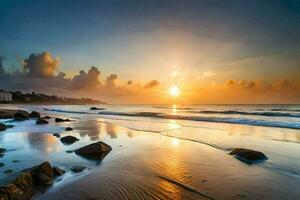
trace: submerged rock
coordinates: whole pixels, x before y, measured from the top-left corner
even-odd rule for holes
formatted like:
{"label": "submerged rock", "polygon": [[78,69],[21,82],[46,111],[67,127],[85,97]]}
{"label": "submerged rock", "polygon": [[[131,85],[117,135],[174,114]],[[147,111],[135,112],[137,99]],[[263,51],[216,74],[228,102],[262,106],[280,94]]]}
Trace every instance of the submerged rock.
{"label": "submerged rock", "polygon": [[39,118],[36,122],[37,125],[45,124],[49,124],[47,123],[49,122],[41,118]]}
{"label": "submerged rock", "polygon": [[73,136],[67,135],[69,136],[67,136],[60,138],[60,139],[62,143],[71,144],[79,140],[79,139]]}
{"label": "submerged rock", "polygon": [[105,108],[92,107],[91,106],[90,110],[105,110]]}
{"label": "submerged rock", "polygon": [[73,128],[69,127],[67,127],[66,126],[65,131],[73,131]]}
{"label": "submerged rock", "polygon": [[54,173],[52,168],[49,162],[45,162],[37,166],[24,170],[18,175],[16,179],[4,185],[1,185],[0,190],[0,199],[3,200],[26,200],[31,199],[32,196],[39,186],[43,186],[48,185],[53,183]]}
{"label": "submerged rock", "polygon": [[1,123],[0,124],[0,131],[4,131],[8,128],[7,127],[5,124]]}
{"label": "submerged rock", "polygon": [[39,112],[33,111],[29,114],[29,118],[40,118],[41,117]]}
{"label": "submerged rock", "polygon": [[14,120],[19,121],[21,121],[29,119],[29,113],[25,111],[21,110],[20,110],[14,114]]}
{"label": "submerged rock", "polygon": [[55,133],[52,135],[58,138],[60,138],[60,134],[59,133]]}
{"label": "submerged rock", "polygon": [[256,161],[261,161],[266,160],[268,159],[266,155],[263,153],[258,151],[247,149],[241,148],[237,148],[233,150],[228,154],[233,155],[238,159],[245,162],[250,163]]}
{"label": "submerged rock", "polygon": [[7,169],[9,170],[6,170],[2,173],[5,173],[7,175],[11,174],[13,171],[12,169]]}
{"label": "submerged rock", "polygon": [[56,118],[55,118],[55,122],[58,122],[56,123],[61,122],[68,122],[72,120],[68,119]]}
{"label": "submerged rock", "polygon": [[4,154],[7,150],[4,148],[0,148],[0,154]]}
{"label": "submerged rock", "polygon": [[78,173],[84,171],[82,170],[86,169],[86,166],[73,166],[71,169],[71,171],[75,172],[73,173]]}
{"label": "submerged rock", "polygon": [[0,167],[3,167],[5,164],[1,162],[0,163]]}
{"label": "submerged rock", "polygon": [[52,169],[54,177],[55,176],[59,176],[63,175],[66,171],[61,169],[56,166],[53,166]]}
{"label": "submerged rock", "polygon": [[103,142],[99,141],[100,142],[93,143],[89,145],[83,147],[76,150],[75,149],[75,153],[82,156],[91,157],[93,158],[102,159],[112,150],[111,146]]}

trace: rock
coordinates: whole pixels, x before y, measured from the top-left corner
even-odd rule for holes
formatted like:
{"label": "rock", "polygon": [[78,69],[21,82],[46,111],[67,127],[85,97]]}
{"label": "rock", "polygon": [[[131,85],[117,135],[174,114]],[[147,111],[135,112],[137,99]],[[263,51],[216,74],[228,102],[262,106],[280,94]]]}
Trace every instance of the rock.
{"label": "rock", "polygon": [[3,167],[5,164],[1,162],[0,163],[0,167]]}
{"label": "rock", "polygon": [[261,152],[248,149],[241,148],[237,148],[233,150],[228,154],[233,155],[238,159],[245,162],[250,163],[254,161],[261,161],[266,160],[268,159],[266,155]]}
{"label": "rock", "polygon": [[37,118],[36,124],[39,125],[44,124],[48,124],[48,121],[45,120],[41,118],[39,118],[38,120]]}
{"label": "rock", "polygon": [[76,137],[68,135],[69,136],[67,136],[60,138],[60,139],[62,143],[71,144],[79,140],[79,139],[76,138]]}
{"label": "rock", "polygon": [[21,161],[19,160],[13,160],[12,162],[16,163]]}
{"label": "rock", "polygon": [[60,138],[60,134],[59,133],[55,133],[52,135],[58,138]]}
{"label": "rock", "polygon": [[18,175],[16,179],[0,187],[0,200],[30,200],[33,195],[34,191],[36,191],[37,187],[52,184],[54,175],[53,176],[54,173],[51,166],[49,162],[45,162],[37,166],[27,169],[23,171]]}
{"label": "rock", "polygon": [[29,113],[25,111],[20,110],[14,114],[14,120],[19,121],[21,121],[29,119]]}
{"label": "rock", "polygon": [[5,124],[1,123],[0,124],[0,131],[4,131],[8,128],[7,127]]}
{"label": "rock", "polygon": [[93,143],[89,145],[83,147],[76,150],[75,151],[76,154],[83,156],[99,159],[103,159],[112,149],[111,146],[103,142],[99,141],[100,142]]}
{"label": "rock", "polygon": [[67,119],[55,118],[55,122],[58,122],[56,123],[61,122],[68,122],[72,120]]}
{"label": "rock", "polygon": [[69,127],[67,127],[66,126],[65,131],[73,131],[73,128]]}
{"label": "rock", "polygon": [[11,174],[13,171],[14,170],[9,169],[7,170],[6,170],[2,173],[5,173],[7,175]]}
{"label": "rock", "polygon": [[78,173],[83,171],[86,167],[87,166],[73,166],[71,169],[71,171],[75,172],[73,173]]}
{"label": "rock", "polygon": [[29,118],[34,118],[39,119],[41,117],[39,112],[33,111],[29,114]]}
{"label": "rock", "polygon": [[75,151],[71,150],[67,150],[66,153],[73,153]]}
{"label": "rock", "polygon": [[50,116],[46,116],[42,118],[44,119],[48,119],[48,120],[52,118]]}
{"label": "rock", "polygon": [[91,106],[90,110],[105,110],[105,108],[92,107]]}
{"label": "rock", "polygon": [[0,148],[0,154],[2,154],[6,152],[7,150],[4,148]]}
{"label": "rock", "polygon": [[63,175],[66,171],[59,168],[55,166],[52,167],[53,175],[55,176],[59,176]]}
{"label": "rock", "polygon": [[52,168],[49,162],[45,162],[41,164],[30,169],[33,180],[34,185],[39,186],[44,185],[48,185],[52,184],[54,175],[53,174]]}

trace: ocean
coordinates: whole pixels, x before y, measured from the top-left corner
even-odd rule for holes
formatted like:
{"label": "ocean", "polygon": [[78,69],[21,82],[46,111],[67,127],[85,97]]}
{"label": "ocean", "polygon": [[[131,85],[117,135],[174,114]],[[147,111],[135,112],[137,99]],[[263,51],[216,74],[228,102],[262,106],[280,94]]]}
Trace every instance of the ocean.
{"label": "ocean", "polygon": [[[95,196],[102,194],[99,188],[107,191],[106,195],[112,195],[108,191],[109,187],[116,188],[111,199],[136,199],[145,198],[180,199],[184,198],[197,199],[205,198],[202,193],[217,199],[295,199],[300,197],[300,105],[97,105],[101,110],[90,110],[91,105],[1,105],[0,108],[16,108],[31,111],[35,110],[41,113],[52,117],[48,125],[35,125],[35,121],[31,120],[20,122],[5,120],[0,121],[16,126],[0,134],[1,146],[12,151],[0,159],[6,165],[0,169],[0,178],[7,179],[7,174],[3,173],[6,169],[11,169],[15,172],[47,160],[67,170],[74,165],[87,165],[89,169],[79,176],[70,172],[38,199],[53,199],[58,191],[64,192],[71,188],[84,184],[88,185],[88,181],[97,182],[97,178],[105,180],[96,188],[85,186],[88,193]],[[113,151],[100,163],[95,163],[66,152],[98,140],[104,141],[113,147]],[[267,155],[268,160],[254,164],[246,164],[227,154],[234,148],[247,148],[260,151]],[[52,133],[71,134],[81,139],[73,145],[62,145]],[[63,124],[58,124],[53,121],[53,117],[60,117],[73,119],[76,121]],[[75,129],[71,132],[65,133],[64,128],[69,126]],[[18,159],[22,162],[11,162]],[[70,196],[75,199],[81,196]]]}

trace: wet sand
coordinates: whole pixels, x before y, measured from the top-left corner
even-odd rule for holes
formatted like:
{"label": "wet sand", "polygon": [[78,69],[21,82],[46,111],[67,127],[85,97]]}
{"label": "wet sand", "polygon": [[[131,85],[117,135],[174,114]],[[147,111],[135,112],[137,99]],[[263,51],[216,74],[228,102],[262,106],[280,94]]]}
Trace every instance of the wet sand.
{"label": "wet sand", "polygon": [[[230,199],[297,199],[300,195],[299,187],[300,181],[297,172],[291,173],[269,168],[270,164],[286,164],[287,169],[291,165],[295,166],[299,165],[297,156],[287,163],[284,159],[289,151],[298,151],[299,147],[297,142],[285,144],[275,140],[282,140],[281,130],[284,134],[284,139],[294,140],[295,130],[272,129],[272,134],[278,132],[277,136],[272,136],[272,140],[267,140],[271,135],[262,127],[248,127],[239,125],[217,124],[212,127],[209,123],[200,124],[198,128],[180,126],[181,121],[171,120],[162,125],[140,120],[139,125],[131,126],[137,122],[102,118],[97,115],[84,115],[55,113],[45,112],[52,117],[48,125],[36,126],[34,119],[15,123],[15,127],[1,133],[0,137],[1,143],[8,151],[1,160],[6,165],[0,169],[1,180],[9,177],[3,172],[9,168],[16,172],[44,161],[48,161],[66,170],[66,174],[56,180],[53,186],[47,188],[45,192],[36,194],[33,199],[76,199]],[[242,146],[256,148],[260,147],[270,157],[266,163],[251,165],[242,162],[229,155],[226,147],[238,144]],[[85,159],[73,153],[65,152],[100,140],[112,146],[112,151],[100,162]],[[81,140],[71,145],[65,145],[52,135],[55,131],[63,135],[73,135]],[[69,169],[75,165],[88,166],[82,173],[74,173]],[[53,121],[55,117],[69,118],[76,121],[57,124]],[[283,151],[276,152],[273,144],[277,144]],[[64,127],[71,127],[75,130],[68,132],[64,131]],[[158,131],[162,129],[166,129],[171,131]],[[254,136],[249,133],[260,133]],[[12,162],[17,159],[21,162]]]}

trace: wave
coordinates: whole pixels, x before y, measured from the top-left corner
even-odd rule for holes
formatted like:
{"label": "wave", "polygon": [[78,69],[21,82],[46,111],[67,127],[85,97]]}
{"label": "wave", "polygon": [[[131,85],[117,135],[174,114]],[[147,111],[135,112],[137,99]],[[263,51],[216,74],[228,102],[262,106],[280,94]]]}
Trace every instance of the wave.
{"label": "wave", "polygon": [[175,109],[178,110],[195,110],[195,109],[188,107],[178,107],[174,108],[169,106],[156,106],[152,108],[166,109],[173,110]]}
{"label": "wave", "polygon": [[296,112],[300,112],[300,109],[282,109],[284,108],[280,109],[276,108],[277,109],[271,109],[271,111],[283,111]]}
{"label": "wave", "polygon": [[191,113],[211,114],[225,114],[229,115],[231,114],[248,115],[264,116],[273,117],[291,117],[300,118],[300,114],[289,113],[283,112],[249,112],[241,111],[231,110],[215,111],[209,110],[206,110],[202,111],[191,111]]}
{"label": "wave", "polygon": [[72,111],[66,110],[54,109],[50,109],[44,108],[45,111],[59,112],[63,113],[67,113],[80,114],[95,114],[93,113],[81,111]]}
{"label": "wave", "polygon": [[[250,125],[259,126],[274,127],[283,128],[296,129],[300,129],[300,123],[296,122],[289,122],[269,121],[257,119],[240,118],[220,117],[215,117],[209,116],[211,117],[195,116],[187,116],[175,115],[171,115],[156,113],[147,112],[147,113],[146,117],[150,117],[164,119],[184,120],[197,121],[211,122],[222,123],[239,124]],[[100,115],[115,115],[120,116],[139,117],[144,117],[146,116],[142,113],[136,113],[116,112],[99,112]]]}

